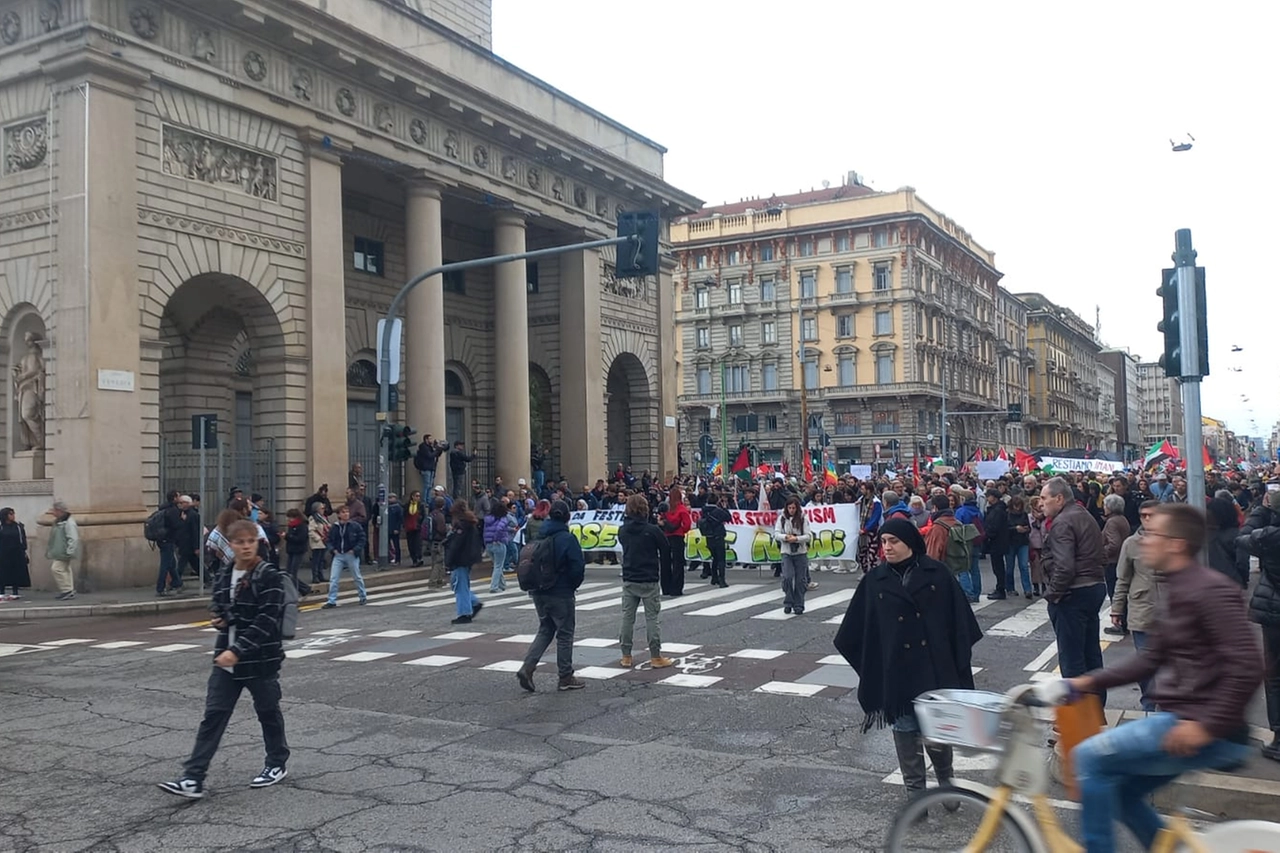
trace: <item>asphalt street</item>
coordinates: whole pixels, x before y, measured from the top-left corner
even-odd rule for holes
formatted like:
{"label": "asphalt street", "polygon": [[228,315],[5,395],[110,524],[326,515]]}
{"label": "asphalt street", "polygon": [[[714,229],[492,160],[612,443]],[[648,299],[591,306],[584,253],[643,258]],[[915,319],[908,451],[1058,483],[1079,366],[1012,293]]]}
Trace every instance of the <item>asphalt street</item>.
{"label": "asphalt street", "polygon": [[[375,589],[363,608],[347,595],[336,610],[306,609],[282,676],[291,759],[287,781],[263,791],[246,786],[262,764],[262,740],[249,698],[244,697],[206,780],[207,799],[189,804],[162,793],[154,783],[177,776],[201,716],[213,634],[194,611],[170,617],[71,619],[0,625],[0,850],[34,851],[278,850],[293,851],[731,851],[878,850],[903,794],[888,733],[860,733],[855,674],[835,655],[831,640],[859,576],[819,573],[804,616],[784,617],[778,585],[765,571],[731,569],[729,590],[714,589],[690,573],[684,597],[663,602],[663,646],[679,665],[662,671],[647,668],[642,615],[637,620],[635,669],[618,667],[617,568],[592,566],[578,598],[576,668],[589,686],[580,692],[555,692],[554,646],[537,672],[538,693],[521,692],[512,674],[537,623],[526,596],[514,587],[493,596],[477,581],[485,609],[471,626],[452,626],[452,597],[416,583]],[[978,618],[988,635],[974,650],[977,687],[1001,692],[1022,681],[1051,677],[1056,663],[1044,604],[1019,598],[979,605]],[[959,760],[960,774],[986,780],[994,761],[982,755]],[[1136,690],[1112,695],[1111,708],[1136,707]],[[1108,655],[1126,653],[1127,642],[1106,649]]]}

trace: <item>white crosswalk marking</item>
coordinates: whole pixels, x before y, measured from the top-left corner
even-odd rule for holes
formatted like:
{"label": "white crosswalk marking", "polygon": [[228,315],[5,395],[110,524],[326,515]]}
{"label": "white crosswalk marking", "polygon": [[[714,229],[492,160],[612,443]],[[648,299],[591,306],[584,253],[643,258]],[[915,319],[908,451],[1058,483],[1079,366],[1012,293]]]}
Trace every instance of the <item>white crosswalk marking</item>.
{"label": "white crosswalk marking", "polygon": [[40,643],[43,646],[52,646],[57,647],[81,644],[95,643],[96,639],[70,638]]}
{"label": "white crosswalk marking", "polygon": [[[832,606],[845,605],[852,597],[855,590],[848,589],[811,599],[806,601],[804,610],[806,613]],[[776,609],[751,617],[755,619],[781,621],[795,618],[793,614],[788,614]]]}
{"label": "white crosswalk marking", "polygon": [[143,641],[114,641],[91,646],[91,648],[104,649],[110,650],[134,647],[144,645]]}
{"label": "white crosswalk marking", "polygon": [[1057,646],[1056,641],[1050,643],[1030,662],[1023,667],[1024,671],[1029,672],[1035,672],[1041,670],[1057,653]]}
{"label": "white crosswalk marking", "polygon": [[201,648],[203,646],[196,644],[190,644],[176,643],[172,644],[150,647],[146,650],[154,652],[175,652]]}
{"label": "white crosswalk marking", "polygon": [[[508,605],[516,605],[518,609],[531,607],[527,594],[517,588],[509,587],[507,591],[491,597],[482,598],[481,602],[484,607],[492,607]],[[426,608],[454,603],[454,598],[451,593],[448,598],[406,605],[409,607]],[[579,590],[610,586],[608,582],[596,582],[589,584],[584,584]]]}
{"label": "white crosswalk marking", "polygon": [[757,605],[767,603],[781,603],[781,589],[772,589],[766,592],[689,612],[688,616],[718,616],[748,608]]}
{"label": "white crosswalk marking", "polygon": [[[575,610],[588,610],[601,609],[612,606],[617,606],[621,591],[620,587],[593,590],[584,594],[581,591],[586,585],[575,595]],[[512,609],[530,610],[537,609],[533,602],[519,605]],[[578,602],[590,601],[589,604],[584,605]],[[591,601],[594,599],[605,599],[602,601]]]}
{"label": "white crosswalk marking", "polygon": [[992,626],[985,633],[989,635],[1020,637],[1028,637],[1038,629],[1049,622],[1046,602],[1041,599]]}

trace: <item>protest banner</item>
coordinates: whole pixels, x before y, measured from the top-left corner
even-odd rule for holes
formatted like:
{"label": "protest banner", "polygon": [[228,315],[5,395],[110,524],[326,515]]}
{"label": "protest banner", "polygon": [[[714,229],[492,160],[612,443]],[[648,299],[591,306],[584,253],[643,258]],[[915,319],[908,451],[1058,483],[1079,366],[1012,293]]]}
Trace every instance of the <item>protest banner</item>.
{"label": "protest banner", "polygon": [[1092,471],[1098,473],[1110,474],[1125,468],[1124,463],[1100,459],[1088,459],[1042,456],[1039,459],[1039,465],[1043,468],[1051,467],[1054,472],[1083,472]]}
{"label": "protest banner", "polygon": [[[804,510],[813,534],[808,553],[811,561],[855,560],[859,527],[858,507],[855,503],[808,506]],[[781,562],[779,544],[772,539],[778,511],[734,509],[729,511],[733,521],[726,525],[726,559],[727,563],[766,564]],[[585,552],[622,552],[616,536],[624,518],[623,510],[588,510],[572,512],[569,526]],[[710,561],[711,555],[705,539],[697,527],[700,510],[692,509],[694,525],[685,538],[685,558],[691,561]]]}

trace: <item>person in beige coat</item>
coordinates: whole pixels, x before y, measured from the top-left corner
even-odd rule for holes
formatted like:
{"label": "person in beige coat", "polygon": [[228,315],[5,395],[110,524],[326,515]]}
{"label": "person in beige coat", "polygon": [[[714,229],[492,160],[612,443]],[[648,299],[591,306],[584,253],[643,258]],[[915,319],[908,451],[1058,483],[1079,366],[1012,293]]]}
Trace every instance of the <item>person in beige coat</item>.
{"label": "person in beige coat", "polygon": [[[1123,634],[1126,629],[1131,633],[1136,651],[1140,652],[1146,645],[1147,632],[1155,624],[1158,598],[1158,582],[1154,572],[1140,560],[1140,541],[1143,535],[1143,527],[1160,501],[1149,500],[1141,504],[1139,512],[1140,525],[1137,531],[1122,542],[1117,563],[1115,591],[1112,599],[1111,616],[1112,625],[1106,632]],[[1147,699],[1149,681],[1139,682],[1142,708],[1148,712],[1156,709]]]}

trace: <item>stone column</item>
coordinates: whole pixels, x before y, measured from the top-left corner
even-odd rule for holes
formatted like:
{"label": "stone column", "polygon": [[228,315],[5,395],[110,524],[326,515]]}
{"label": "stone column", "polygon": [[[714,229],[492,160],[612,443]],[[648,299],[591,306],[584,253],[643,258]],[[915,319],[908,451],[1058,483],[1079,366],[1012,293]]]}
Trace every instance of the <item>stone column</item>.
{"label": "stone column", "polygon": [[345,494],[348,467],[347,370],[345,282],[346,257],[342,218],[342,181],[341,152],[350,147],[320,130],[308,129],[301,134],[307,145],[307,253],[308,303],[306,307],[310,375],[308,379],[307,468],[311,476],[310,489],[327,482],[334,500]]}
{"label": "stone column", "polygon": [[[407,409],[408,424],[417,430],[419,440],[429,435],[436,441],[445,441],[446,420],[444,378],[445,364],[443,276],[433,276],[418,285],[408,296],[405,309],[406,385],[408,390]],[[423,180],[408,187],[406,203],[407,276],[411,278],[443,262],[442,237],[441,186]],[[447,452],[439,456],[435,481],[447,488]],[[410,464],[407,473],[415,486],[422,486],[417,473]]]}
{"label": "stone column", "polygon": [[678,367],[676,362],[675,319],[675,307],[678,297],[674,290],[673,274],[674,262],[660,263],[659,274],[656,278],[657,295],[658,343],[657,386],[658,390],[657,421],[655,426],[658,431],[657,454],[658,469],[653,474],[665,480],[678,473],[678,431],[674,425],[667,427],[667,417],[676,417],[679,382]]}
{"label": "stone column", "polygon": [[560,256],[560,327],[560,450],[561,470],[573,489],[592,482],[606,472],[605,445],[605,422],[606,404],[600,319],[601,290],[599,254],[594,250],[571,252]]}
{"label": "stone column", "polygon": [[[75,571],[77,587],[118,588],[154,579],[156,564],[140,534],[144,508],[142,347],[140,337],[137,200],[137,96],[149,75],[144,69],[91,48],[81,48],[44,66],[55,93],[56,121],[56,192],[59,208],[55,260],[57,266],[52,318],[53,346],[46,344],[45,357],[54,375],[47,378],[52,400],[44,436],[52,452],[54,497],[65,500],[77,519],[84,544]],[[43,543],[31,543],[36,585],[47,589]]]}
{"label": "stone column", "polygon": [[[518,478],[529,478],[531,441],[528,345],[528,309],[526,263],[522,260],[499,265],[495,268],[494,333],[496,352],[495,365],[496,472],[508,486],[515,487]],[[524,252],[526,248],[525,218],[518,213],[501,212],[494,219],[494,250],[496,255]]]}

